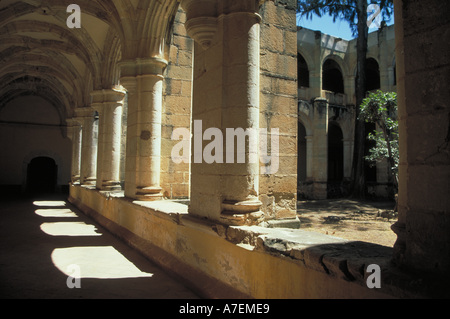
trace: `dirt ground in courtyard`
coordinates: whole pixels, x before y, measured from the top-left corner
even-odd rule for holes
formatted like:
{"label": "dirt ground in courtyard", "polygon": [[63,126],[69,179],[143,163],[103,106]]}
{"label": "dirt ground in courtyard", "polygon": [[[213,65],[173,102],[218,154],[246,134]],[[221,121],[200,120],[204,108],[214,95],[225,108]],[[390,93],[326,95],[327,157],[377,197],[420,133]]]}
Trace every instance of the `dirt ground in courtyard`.
{"label": "dirt ground in courtyard", "polygon": [[335,199],[331,200],[314,200],[298,201],[297,211],[301,224],[301,229],[313,231],[320,233],[351,240],[364,241],[378,244],[390,247],[393,247],[397,237],[395,233],[391,230],[391,225],[397,221],[397,217],[393,212],[394,202],[381,202],[360,201],[345,199]]}

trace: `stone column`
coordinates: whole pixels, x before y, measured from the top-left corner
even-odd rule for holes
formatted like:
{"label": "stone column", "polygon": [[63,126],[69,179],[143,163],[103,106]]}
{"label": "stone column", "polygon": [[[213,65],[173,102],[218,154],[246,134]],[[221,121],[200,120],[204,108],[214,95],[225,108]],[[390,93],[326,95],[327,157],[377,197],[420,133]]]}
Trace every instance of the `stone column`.
{"label": "stone column", "polygon": [[95,117],[94,110],[90,107],[85,107],[87,108],[77,109],[78,115],[80,119],[82,126],[82,142],[81,153],[80,176],[80,181],[81,185],[85,185],[90,186],[95,185],[96,181],[97,153],[97,125]]}
{"label": "stone column", "polygon": [[[234,222],[237,217],[239,222],[244,222],[245,219],[257,219],[263,215],[259,210],[262,203],[258,200],[259,180],[259,129],[260,49],[260,27],[261,17],[255,12],[232,12],[223,16],[218,20],[226,32],[223,39],[224,43],[224,104],[222,108],[222,131],[242,128],[255,133],[249,135],[249,142],[244,144],[246,148],[245,163],[231,163],[227,160],[222,167],[222,194],[223,198],[222,207],[222,218],[226,223]],[[228,149],[228,142],[230,138],[227,132],[226,156],[231,155],[235,162],[240,149]],[[256,154],[250,154],[252,144]]]}
{"label": "stone column", "polygon": [[322,98],[316,98],[314,102],[314,113],[313,124],[314,128],[313,145],[314,150],[313,155],[313,193],[315,199],[327,199],[328,163],[328,140],[327,136],[328,126],[328,103],[326,99]]}
{"label": "stone column", "polygon": [[121,140],[121,135],[122,129],[121,125],[122,119],[122,110],[125,91],[113,90],[103,90],[92,92],[93,106],[97,111],[99,115],[98,153],[97,168],[97,178],[96,185],[97,189],[110,191],[121,189],[120,182]]}
{"label": "stone column", "polygon": [[343,142],[344,170],[344,180],[349,181],[351,180],[352,170],[353,149],[353,143],[354,143],[353,139],[344,139]]}
{"label": "stone column", "polygon": [[72,151],[71,174],[71,184],[80,184],[80,170],[81,148],[81,139],[82,133],[81,125],[78,120],[75,118],[68,121],[68,126],[69,130],[68,135],[72,142]]}
{"label": "stone column", "polygon": [[162,107],[163,71],[167,65],[167,61],[157,58],[149,58],[121,62],[121,84],[128,92],[127,142],[125,176],[125,196],[131,198],[139,200],[155,200],[163,198],[160,185],[161,153],[161,131]]}
{"label": "stone column", "polygon": [[306,177],[309,182],[312,179],[313,175],[313,143],[314,143],[312,134],[306,137]]}
{"label": "stone column", "polygon": [[[181,3],[187,14],[186,28],[189,35],[196,41],[194,67],[193,120],[202,120],[203,129],[219,128],[223,136],[223,156],[220,163],[195,162],[195,156],[199,151],[194,140],[192,171],[191,178],[191,198],[190,213],[220,221],[224,223],[237,225],[258,223],[264,215],[260,210],[262,204],[258,198],[259,186],[259,101],[260,87],[259,83],[260,71],[260,17],[257,13],[258,9],[258,1],[251,0],[233,1],[198,1],[186,0]],[[236,148],[238,139],[235,140],[234,148],[230,148],[235,129],[250,133],[244,150]],[[237,154],[245,151],[245,160],[238,163]],[[250,153],[250,144],[255,151]],[[194,132],[196,138],[200,137]]]}

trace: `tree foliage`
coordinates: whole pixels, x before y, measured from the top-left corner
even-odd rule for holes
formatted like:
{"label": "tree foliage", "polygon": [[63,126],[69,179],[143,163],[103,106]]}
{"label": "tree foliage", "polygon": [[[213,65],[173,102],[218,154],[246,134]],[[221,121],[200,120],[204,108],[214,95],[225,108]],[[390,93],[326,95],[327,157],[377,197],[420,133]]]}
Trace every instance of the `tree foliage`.
{"label": "tree foliage", "polygon": [[375,142],[375,146],[369,150],[369,155],[365,157],[369,162],[376,163],[384,160],[388,160],[392,180],[397,191],[398,188],[398,174],[399,152],[399,148],[397,110],[397,96],[395,92],[383,92],[379,90],[377,92],[369,94],[367,98],[363,100],[360,109],[360,118],[367,122],[375,123],[379,130],[369,133],[368,138]]}
{"label": "tree foliage", "polygon": [[[334,22],[338,20],[342,20],[348,22],[354,36],[358,36],[358,2],[363,1],[363,0],[297,0],[297,12],[302,16],[310,20],[314,14],[320,17],[327,15],[331,16]],[[384,20],[389,21],[393,13],[393,0],[365,0],[367,3],[372,4],[376,4],[380,6],[382,18]]]}

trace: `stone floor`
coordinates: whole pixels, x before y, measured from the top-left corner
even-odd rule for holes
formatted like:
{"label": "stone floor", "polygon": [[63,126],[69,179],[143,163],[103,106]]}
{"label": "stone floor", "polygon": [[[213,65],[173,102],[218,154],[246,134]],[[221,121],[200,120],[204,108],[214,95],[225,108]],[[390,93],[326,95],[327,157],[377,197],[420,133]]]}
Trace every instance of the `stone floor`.
{"label": "stone floor", "polygon": [[88,218],[67,202],[64,197],[50,197],[0,200],[0,298],[29,299],[89,299],[93,298],[110,299],[126,299],[130,298],[149,299],[198,299],[199,297],[176,279],[169,275]]}

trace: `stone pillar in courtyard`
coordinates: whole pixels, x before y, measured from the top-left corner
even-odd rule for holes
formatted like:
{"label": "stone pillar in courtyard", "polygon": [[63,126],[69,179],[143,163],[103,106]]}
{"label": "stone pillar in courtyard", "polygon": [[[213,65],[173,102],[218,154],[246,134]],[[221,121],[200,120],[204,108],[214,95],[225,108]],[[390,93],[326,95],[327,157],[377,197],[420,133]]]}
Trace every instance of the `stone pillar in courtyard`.
{"label": "stone pillar in courtyard", "polygon": [[351,179],[352,173],[352,169],[353,149],[353,143],[354,143],[352,138],[348,138],[346,139],[344,138],[343,142],[343,146],[344,166],[344,176],[343,176],[345,181],[350,181]]}
{"label": "stone pillar in courtyard", "polygon": [[121,85],[127,90],[128,94],[127,137],[127,142],[125,172],[125,196],[131,198],[139,200],[157,200],[162,198],[160,182],[161,158],[161,130],[163,75],[164,70],[167,65],[167,61],[157,58],[129,60],[120,62],[121,76]]}
{"label": "stone pillar in courtyard", "polygon": [[102,90],[96,91],[91,94],[92,98],[92,107],[97,111],[99,116],[98,139],[97,179],[96,184],[97,189],[110,191],[121,189],[120,182],[121,141],[123,101],[125,96],[125,92],[120,90],[111,89],[109,90]]}
{"label": "stone pillar in courtyard", "polygon": [[[233,1],[200,1],[184,0],[182,5],[187,14],[186,31],[195,41],[193,97],[193,109],[192,114],[194,125],[193,156],[191,162],[191,192],[190,213],[232,225],[252,224],[260,222],[263,214],[260,210],[262,204],[258,198],[259,186],[259,101],[260,87],[259,83],[260,65],[260,25],[261,19],[258,13],[258,1],[251,0]],[[223,140],[222,147],[223,153],[216,155],[214,163],[207,163],[200,153],[209,144],[201,141],[203,132],[207,135],[210,128],[219,128],[223,135],[214,137]],[[249,135],[248,140],[245,144],[245,150],[237,149],[238,139],[234,140],[234,148],[230,148],[232,135],[236,129],[255,133]],[[238,162],[237,155],[245,151],[244,162]],[[201,123],[202,127],[198,128],[196,124]]]}
{"label": "stone pillar in courtyard", "polygon": [[95,111],[90,107],[86,107],[77,109],[77,116],[80,120],[82,128],[82,143],[81,152],[80,175],[80,185],[95,186],[96,182],[97,153],[97,125],[95,115]]}
{"label": "stone pillar in courtyard", "polygon": [[322,98],[316,98],[313,107],[314,113],[313,124],[314,128],[313,145],[314,150],[313,154],[313,193],[315,199],[327,199],[327,189],[328,175],[327,171],[328,163],[328,138],[327,134],[328,128],[328,103],[326,99]]}
{"label": "stone pillar in courtyard", "polygon": [[68,136],[72,142],[72,150],[71,173],[71,184],[80,184],[80,168],[81,152],[81,148],[82,128],[80,122],[75,118],[68,120]]}
{"label": "stone pillar in courtyard", "polygon": [[450,40],[450,19],[448,13],[450,9],[450,2],[437,0],[425,1],[412,0],[406,1],[394,0],[395,17],[397,80],[400,153],[399,176],[398,220],[392,227],[398,238],[394,246],[394,261],[401,267],[412,269],[425,276],[428,271],[438,275],[437,280],[442,281],[449,278],[450,260],[450,114],[450,96],[449,85],[450,66],[448,58],[448,44]]}

